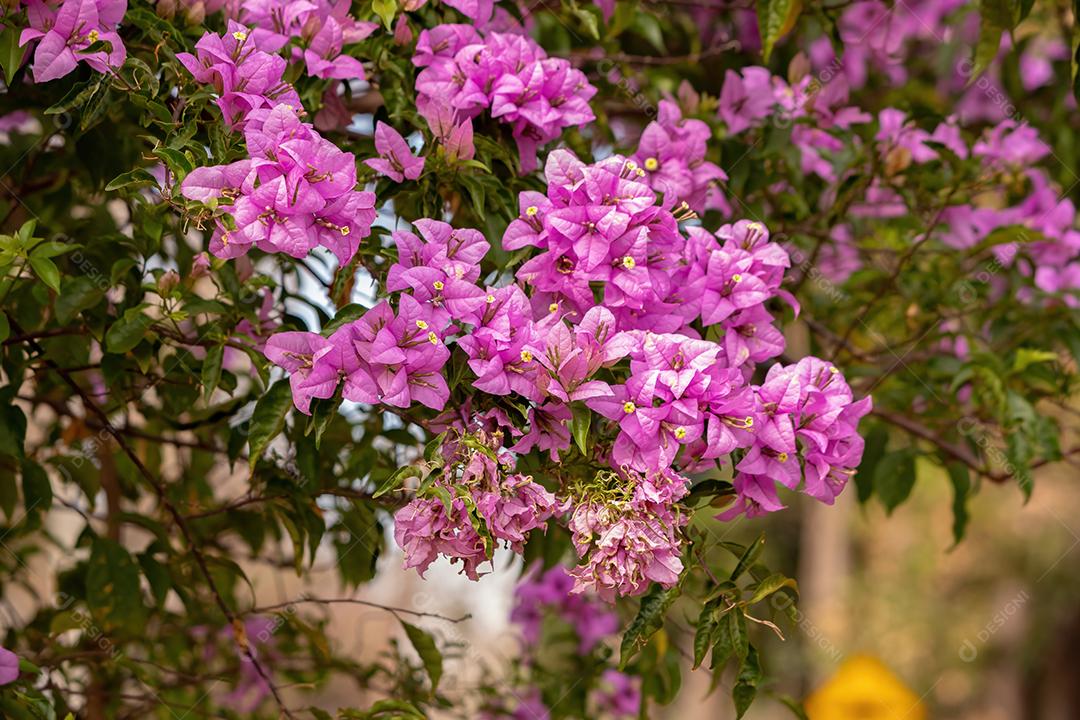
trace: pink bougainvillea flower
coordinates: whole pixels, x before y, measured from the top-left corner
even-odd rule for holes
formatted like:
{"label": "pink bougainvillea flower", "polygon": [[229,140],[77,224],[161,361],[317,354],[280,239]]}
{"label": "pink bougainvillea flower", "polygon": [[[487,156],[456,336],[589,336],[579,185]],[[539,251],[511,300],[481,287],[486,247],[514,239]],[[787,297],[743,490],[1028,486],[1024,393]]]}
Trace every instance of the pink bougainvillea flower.
{"label": "pink bougainvillea flower", "polygon": [[[98,72],[107,73],[123,65],[126,58],[125,46],[115,30],[126,10],[126,0],[64,0],[56,11],[40,0],[30,0],[27,12],[29,25],[20,35],[20,47],[32,41],[37,41],[32,68],[35,82],[44,82],[62,77],[72,72],[81,60]],[[107,49],[91,53],[83,51],[98,42],[107,44]]]}
{"label": "pink bougainvillea flower", "polygon": [[375,144],[379,157],[366,160],[363,162],[381,174],[399,183],[407,180],[417,180],[424,169],[425,159],[414,155],[405,140],[398,132],[388,125],[379,121],[376,126],[375,133]]}
{"label": "pink bougainvillea flower", "polygon": [[17,655],[9,650],[0,647],[0,686],[12,683],[19,677],[19,659]]}

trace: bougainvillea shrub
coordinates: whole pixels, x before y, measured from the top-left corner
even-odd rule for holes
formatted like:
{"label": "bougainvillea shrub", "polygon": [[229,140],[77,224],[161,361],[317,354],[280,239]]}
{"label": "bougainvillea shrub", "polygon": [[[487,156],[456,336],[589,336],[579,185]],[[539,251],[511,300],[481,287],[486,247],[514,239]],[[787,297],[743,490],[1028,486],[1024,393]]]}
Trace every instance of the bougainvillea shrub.
{"label": "bougainvillea shrub", "polygon": [[[1057,3],[949,0],[721,3],[272,0],[18,0],[3,4],[0,233],[0,489],[2,593],[30,611],[6,613],[0,653],[0,710],[7,717],[519,718],[646,718],[677,697],[682,673],[695,670],[728,689],[739,717],[773,678],[759,639],[796,619],[797,583],[763,562],[764,535],[746,545],[727,540],[726,528],[851,493],[894,510],[918,482],[951,484],[955,540],[965,533],[968,497],[985,483],[1033,492],[1033,469],[1077,455],[1065,439],[1080,350],[1080,251],[1072,11]],[[475,687],[442,682],[461,660],[432,626],[461,620],[365,599],[362,588],[391,563],[424,576],[433,564],[450,565],[473,581],[498,569],[519,577],[510,619],[521,644]],[[400,625],[400,641],[377,659],[352,656],[327,629],[327,605],[363,603]],[[264,603],[251,576],[264,565],[295,572],[307,590],[275,604]],[[355,707],[328,707],[320,691],[345,678],[357,688]],[[329,563],[338,595],[304,582]]]}

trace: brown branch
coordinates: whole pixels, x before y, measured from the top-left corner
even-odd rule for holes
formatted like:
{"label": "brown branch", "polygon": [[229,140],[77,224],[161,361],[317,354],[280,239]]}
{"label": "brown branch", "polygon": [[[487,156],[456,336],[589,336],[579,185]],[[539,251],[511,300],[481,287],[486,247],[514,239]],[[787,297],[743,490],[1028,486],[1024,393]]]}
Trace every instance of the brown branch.
{"label": "brown branch", "polygon": [[940,223],[945,210],[949,207],[949,203],[958,188],[953,187],[935,213],[922,237],[915,241],[898,260],[896,265],[889,277],[883,282],[878,292],[868,301],[864,304],[858,314],[841,337],[841,342],[829,360],[834,361],[840,348],[847,345],[858,326],[865,324],[865,320],[875,305],[881,301],[895,286],[896,282],[906,265],[920,248],[930,240],[934,231]]}
{"label": "brown branch", "polygon": [[460,623],[471,618],[471,613],[455,618],[436,613],[411,610],[399,607],[391,606],[355,598],[332,598],[302,597],[295,600],[264,606],[252,608],[242,614],[261,614],[286,609],[301,604],[319,604],[323,605],[342,604],[355,604],[380,609],[395,615],[404,614],[416,617],[429,617],[452,623]]}
{"label": "brown branch", "polygon": [[[289,498],[289,495],[274,495],[257,496],[251,495],[235,499],[217,507],[189,514],[185,516],[188,520],[202,519],[251,505]],[[313,496],[333,496],[366,501],[382,505],[389,504],[373,498],[371,494],[347,488],[324,488],[317,491]]]}
{"label": "brown branch", "polygon": [[633,65],[654,66],[663,66],[698,63],[702,60],[737,50],[735,46],[728,42],[699,51],[676,56],[659,56],[618,53],[608,54],[601,57],[594,57],[584,54],[576,54],[571,57],[572,62],[578,65],[591,61],[621,63]]}
{"label": "brown branch", "polygon": [[[874,408],[870,413],[911,434],[932,444],[949,457],[962,463],[980,475],[996,483],[1003,483],[1013,477],[1013,473],[992,471],[984,466],[976,455],[966,447],[946,441],[938,433],[916,421],[884,409]],[[1028,467],[1032,470],[1061,461],[1067,461],[1071,458],[1080,456],[1080,445],[1064,452],[1060,458],[1042,458],[1031,463]]]}
{"label": "brown branch", "polygon": [[945,454],[954,459],[961,462],[979,474],[996,481],[1001,481],[992,473],[983,467],[977,456],[964,446],[951,443],[943,439],[939,434],[915,421],[887,410],[875,407],[870,413],[903,430],[934,445]]}
{"label": "brown branch", "polygon": [[65,328],[55,328],[40,331],[35,333],[21,333],[9,337],[1,343],[5,346],[15,344],[32,342],[38,339],[55,337],[60,336],[81,335],[82,331],[77,329]]}

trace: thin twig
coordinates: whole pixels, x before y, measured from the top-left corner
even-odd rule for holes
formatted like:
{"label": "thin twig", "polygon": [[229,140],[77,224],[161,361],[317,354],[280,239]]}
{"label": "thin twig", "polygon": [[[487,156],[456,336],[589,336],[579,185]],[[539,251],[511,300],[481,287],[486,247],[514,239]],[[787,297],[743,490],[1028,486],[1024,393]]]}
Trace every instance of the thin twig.
{"label": "thin twig", "polygon": [[404,614],[416,617],[429,617],[452,623],[460,623],[471,618],[471,613],[455,618],[436,613],[411,610],[399,607],[385,605],[365,600],[354,598],[332,598],[302,597],[295,600],[250,609],[242,614],[261,614],[289,608],[301,604],[321,604],[325,605],[338,604],[356,604],[383,610],[395,615]]}

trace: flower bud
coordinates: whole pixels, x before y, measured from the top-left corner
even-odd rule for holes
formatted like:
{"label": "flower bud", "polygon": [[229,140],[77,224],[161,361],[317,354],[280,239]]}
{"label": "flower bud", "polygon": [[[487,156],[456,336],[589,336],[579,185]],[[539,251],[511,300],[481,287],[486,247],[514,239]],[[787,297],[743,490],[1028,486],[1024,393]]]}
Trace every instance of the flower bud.
{"label": "flower bud", "polygon": [[811,70],[809,58],[801,51],[792,58],[789,64],[788,71],[788,81],[790,85],[795,85],[807,75]]}
{"label": "flower bud", "polygon": [[193,26],[202,25],[205,20],[206,11],[204,2],[200,0],[191,4],[187,9],[185,20],[189,26]]}
{"label": "flower bud", "polygon": [[204,252],[196,256],[192,264],[190,275],[191,279],[198,279],[204,277],[209,276],[210,272],[210,259],[208,253]]}
{"label": "flower bud", "polygon": [[413,40],[413,34],[407,22],[407,16],[403,14],[399,17],[394,29],[394,41],[399,45],[407,45]]}
{"label": "flower bud", "polygon": [[179,275],[175,270],[169,269],[158,278],[157,287],[158,293],[163,296],[167,295],[178,286],[180,279]]}
{"label": "flower bud", "polygon": [[909,149],[902,147],[895,147],[886,155],[885,162],[885,167],[886,175],[892,176],[904,170],[911,165],[912,159],[912,155]]}

